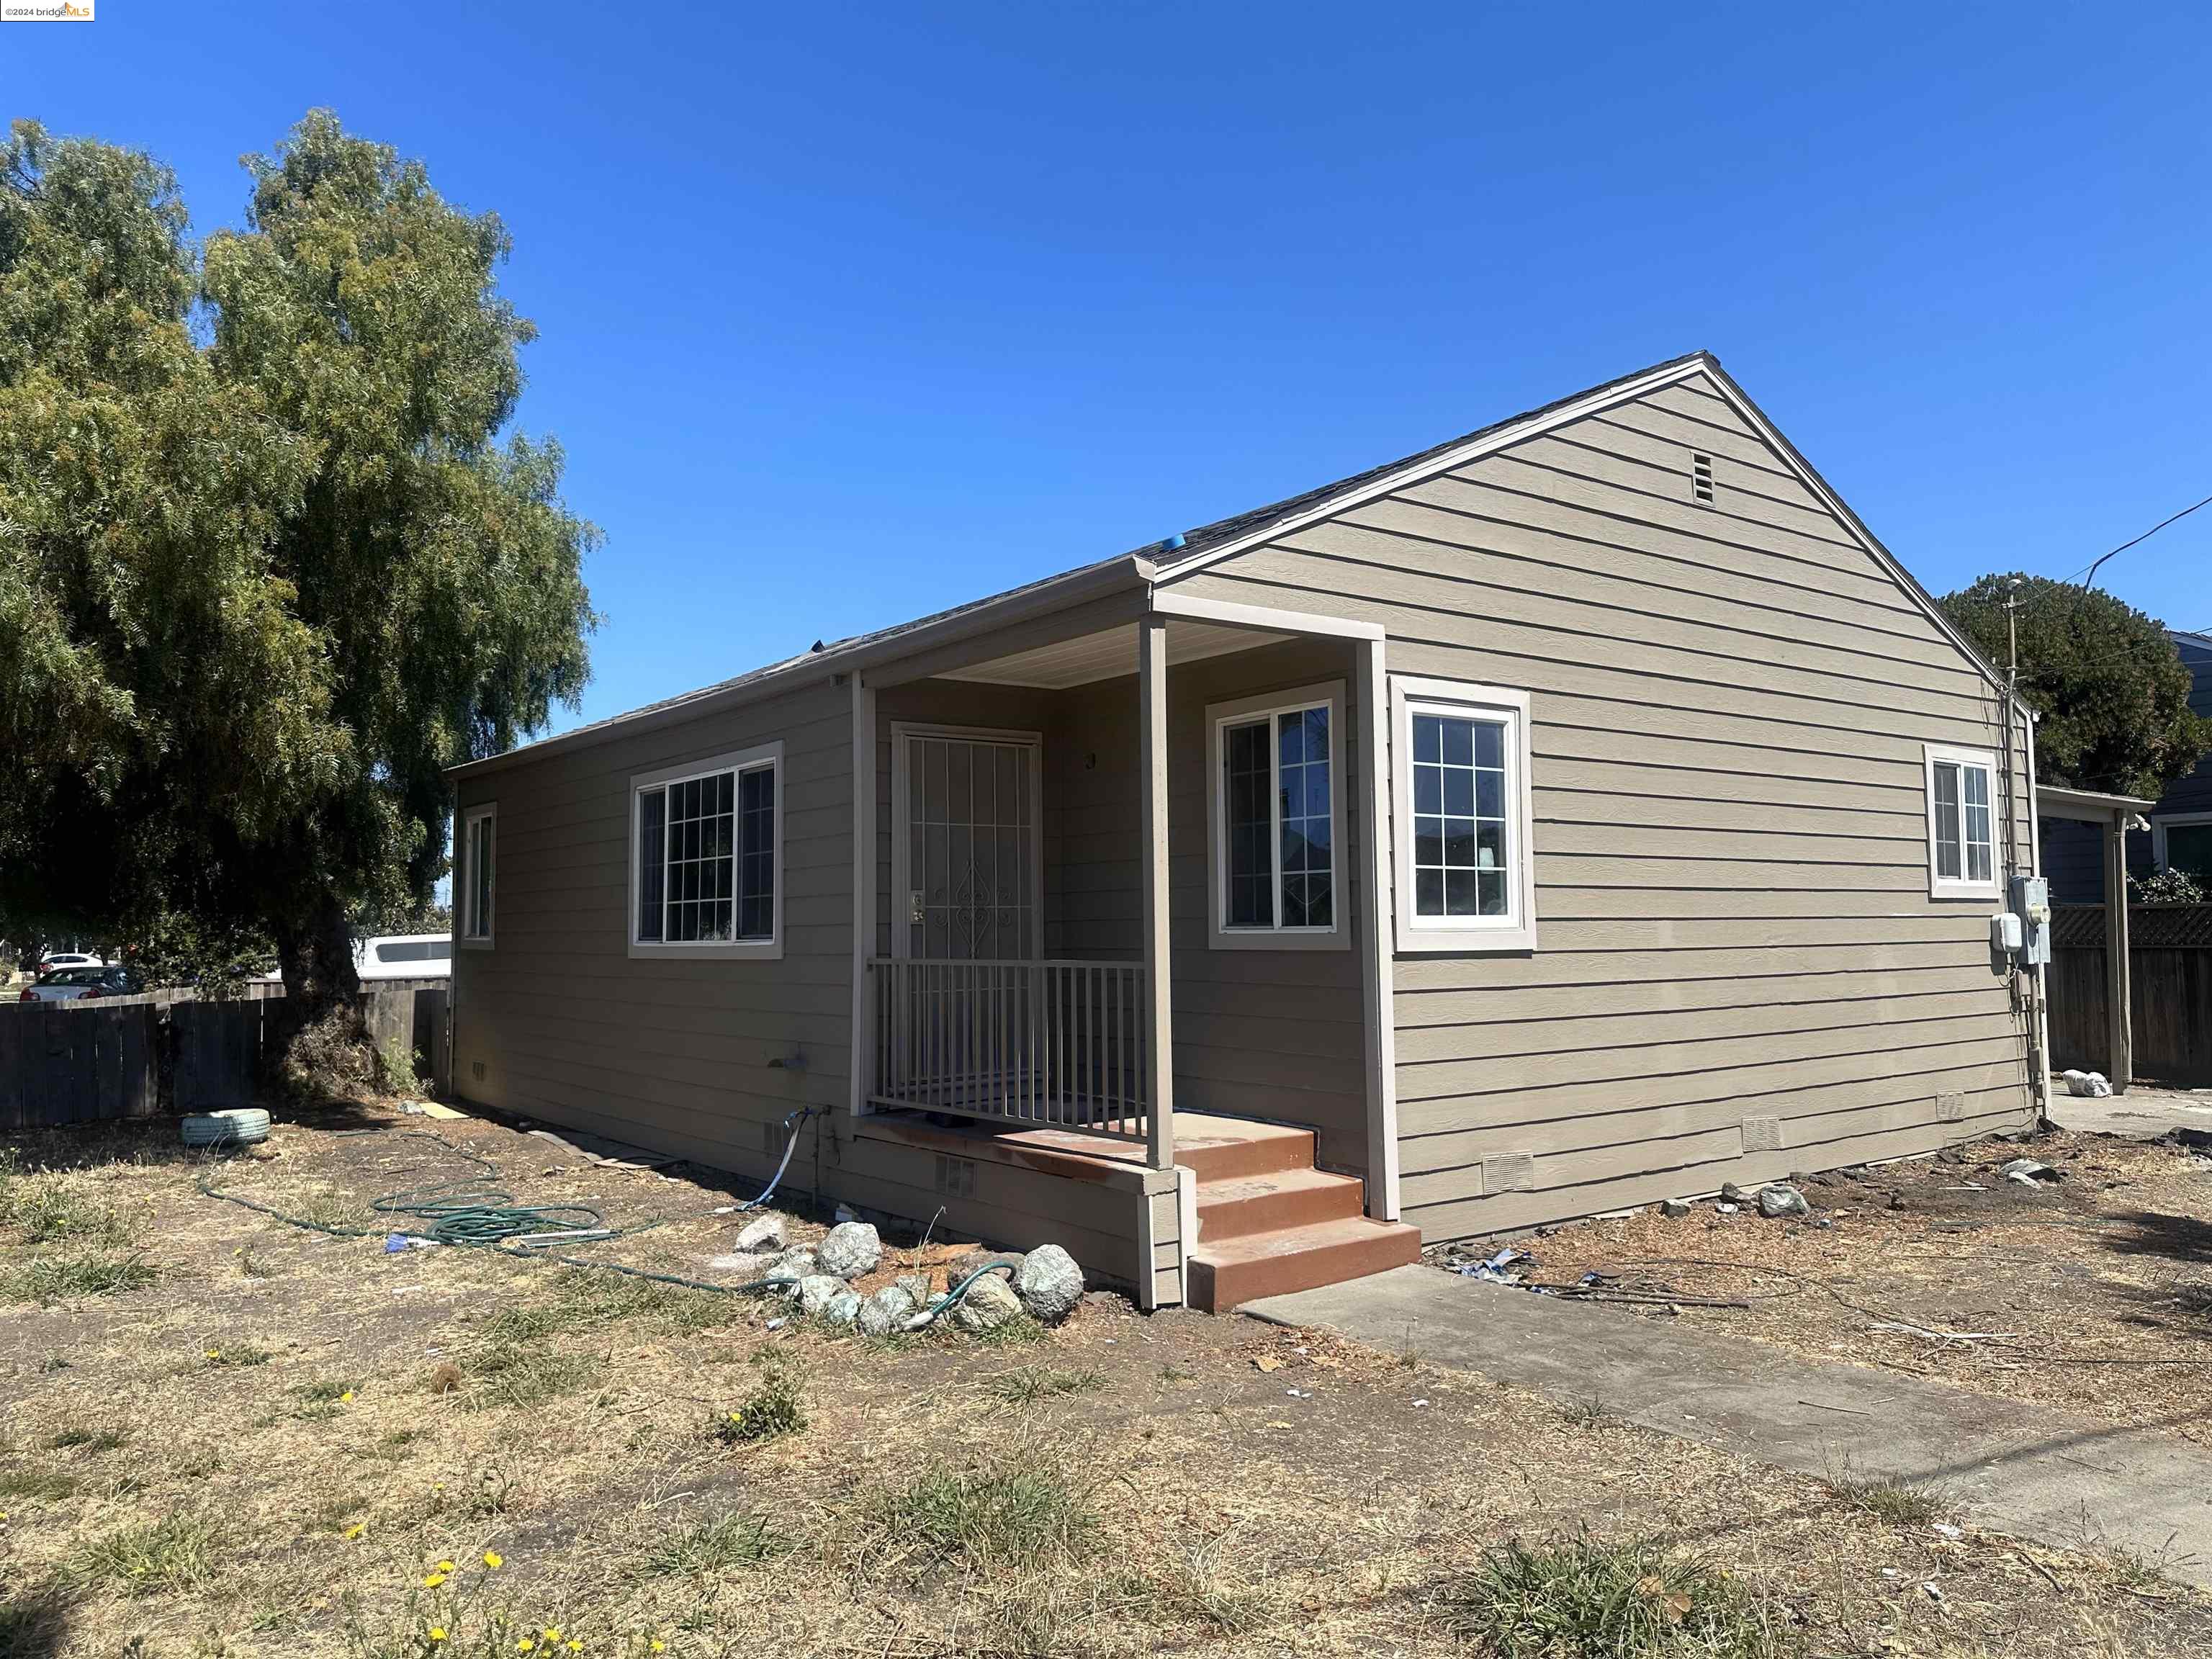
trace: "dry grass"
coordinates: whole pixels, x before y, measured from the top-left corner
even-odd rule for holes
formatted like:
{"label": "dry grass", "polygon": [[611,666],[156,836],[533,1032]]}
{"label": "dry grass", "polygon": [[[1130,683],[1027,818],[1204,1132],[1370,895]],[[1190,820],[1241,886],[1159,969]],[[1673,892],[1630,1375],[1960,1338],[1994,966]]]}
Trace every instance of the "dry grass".
{"label": "dry grass", "polygon": [[[2087,1537],[2073,1553],[1890,1524],[1836,1493],[1604,1416],[1576,1422],[1544,1401],[1328,1338],[1092,1298],[1060,1330],[1017,1328],[1005,1347],[938,1332],[876,1344],[788,1322],[791,1307],[474,1252],[406,1252],[293,1230],[197,1194],[199,1172],[271,1204],[305,1197],[354,1222],[374,1194],[459,1173],[433,1142],[331,1130],[412,1127],[372,1111],[279,1125],[270,1146],[203,1164],[143,1131],[27,1146],[26,1160],[131,1222],[158,1285],[0,1313],[0,1657],[408,1659],[655,1659],[755,1653],[1411,1654],[1464,1650],[1471,1591],[1511,1539],[1622,1540],[1667,1564],[1727,1562],[1747,1607],[1783,1610],[1810,1652],[2177,1656],[2212,1650],[2205,1604]],[[597,1203],[620,1222],[672,1218],[604,1252],[629,1264],[714,1277],[732,1224],[704,1213],[731,1196],[684,1180],[602,1168],[490,1125],[442,1129],[498,1161],[524,1201]],[[733,1412],[772,1421],[785,1401],[805,1426],[760,1437],[702,1431]],[[0,1237],[0,1271],[64,1246]],[[881,1275],[948,1267],[894,1249]]]}
{"label": "dry grass", "polygon": [[[1844,1358],[2212,1443],[2212,1164],[2186,1148],[2059,1132],[2026,1145],[1989,1141],[1900,1164],[1814,1177],[1803,1185],[1825,1226],[1719,1213],[1707,1203],[1675,1219],[1652,1211],[1560,1228],[1531,1243],[1539,1279],[1564,1284],[1595,1270],[1644,1290],[1748,1303],[1748,1307],[1624,1308],[1643,1317],[1675,1317],[1824,1360]],[[1999,1176],[1997,1167],[2025,1153],[2060,1170],[2062,1180],[2025,1188]]]}

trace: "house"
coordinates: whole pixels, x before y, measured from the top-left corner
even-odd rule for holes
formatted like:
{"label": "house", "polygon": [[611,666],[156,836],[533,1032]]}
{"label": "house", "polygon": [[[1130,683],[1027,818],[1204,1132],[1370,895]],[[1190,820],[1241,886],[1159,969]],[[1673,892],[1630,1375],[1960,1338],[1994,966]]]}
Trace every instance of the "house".
{"label": "house", "polygon": [[805,1107],[793,1181],[853,1205],[1022,1249],[1051,1239],[1141,1302],[1217,1307],[1409,1261],[1420,1243],[1495,1234],[1793,1172],[1898,1157],[2032,1120],[2042,1100],[2040,984],[1991,943],[2008,874],[2033,868],[2033,730],[1995,672],[1709,355],[1665,363],[1309,493],[917,622],[831,644],[690,694],[459,769],[453,1078],[462,1097],[765,1178]]}
{"label": "house", "polygon": [[[2212,755],[2208,755],[2142,814],[2149,828],[2126,835],[2124,844],[2129,876],[2138,880],[2166,869],[2183,870],[2212,889]],[[2100,904],[2106,893],[2099,830],[2076,822],[2046,818],[2039,829],[2053,901],[2063,903]],[[2192,679],[2189,706],[2199,715],[2212,716],[2212,635],[2171,629],[2167,632]]]}

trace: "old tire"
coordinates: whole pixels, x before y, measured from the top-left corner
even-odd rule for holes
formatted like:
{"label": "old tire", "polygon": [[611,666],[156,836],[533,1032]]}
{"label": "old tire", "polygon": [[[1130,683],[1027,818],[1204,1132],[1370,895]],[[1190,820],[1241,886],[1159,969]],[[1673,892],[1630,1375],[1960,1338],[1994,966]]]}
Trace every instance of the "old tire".
{"label": "old tire", "polygon": [[207,1114],[186,1115],[180,1121],[180,1139],[185,1146],[204,1147],[258,1143],[267,1139],[270,1124],[269,1114],[262,1109],[230,1109]]}

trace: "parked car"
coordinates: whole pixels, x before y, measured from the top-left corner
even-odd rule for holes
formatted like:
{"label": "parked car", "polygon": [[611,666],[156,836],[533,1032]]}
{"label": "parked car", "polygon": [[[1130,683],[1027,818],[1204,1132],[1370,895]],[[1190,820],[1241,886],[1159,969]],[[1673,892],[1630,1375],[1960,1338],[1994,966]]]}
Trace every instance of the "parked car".
{"label": "parked car", "polygon": [[40,957],[37,971],[41,975],[58,969],[75,968],[98,968],[106,965],[100,956],[76,951],[55,951],[46,953]]}
{"label": "parked car", "polygon": [[452,940],[448,934],[375,936],[357,941],[355,949],[356,972],[362,981],[447,977],[451,973]]}
{"label": "parked car", "polygon": [[58,968],[41,974],[36,981],[20,993],[19,1002],[62,1002],[135,994],[145,988],[136,975],[125,967],[94,964]]}

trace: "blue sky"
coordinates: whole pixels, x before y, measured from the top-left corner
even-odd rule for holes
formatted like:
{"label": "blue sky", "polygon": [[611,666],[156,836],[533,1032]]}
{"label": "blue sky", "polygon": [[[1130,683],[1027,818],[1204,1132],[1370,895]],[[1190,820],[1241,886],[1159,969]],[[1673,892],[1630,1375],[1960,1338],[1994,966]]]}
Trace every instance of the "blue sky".
{"label": "blue sky", "polygon": [[[2185,10],[1917,7],[1820,19],[1776,8],[1228,7],[176,6],[107,0],[93,25],[0,27],[0,82],[11,112],[155,151],[177,169],[200,228],[236,221],[246,193],[237,156],[271,147],[311,105],[425,161],[449,198],[501,213],[516,240],[504,286],[539,326],[520,424],[566,445],[569,502],[607,532],[586,574],[605,624],[580,720],[614,713],[836,636],[939,608],[1291,493],[1690,348],[1711,348],[1918,576],[1939,592],[1992,568],[2063,574],[2212,490],[2205,82],[2212,20]],[[2177,626],[2212,626],[2212,508],[2107,565],[2106,586]]]}

